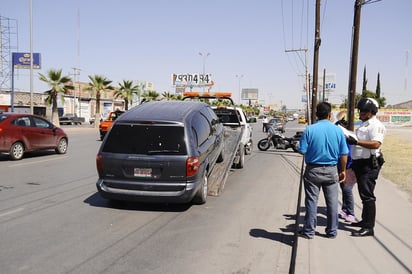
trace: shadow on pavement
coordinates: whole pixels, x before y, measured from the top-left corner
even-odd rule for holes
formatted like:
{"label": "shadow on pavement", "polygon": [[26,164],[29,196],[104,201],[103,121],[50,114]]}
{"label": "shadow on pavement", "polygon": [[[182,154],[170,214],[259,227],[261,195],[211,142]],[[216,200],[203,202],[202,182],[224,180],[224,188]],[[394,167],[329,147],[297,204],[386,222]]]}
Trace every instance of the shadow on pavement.
{"label": "shadow on pavement", "polygon": [[193,205],[189,204],[174,204],[152,203],[144,203],[124,201],[113,200],[109,200],[102,198],[98,192],[96,192],[83,201],[93,207],[98,207],[111,208],[121,210],[149,211],[174,212],[182,212],[187,210]]}

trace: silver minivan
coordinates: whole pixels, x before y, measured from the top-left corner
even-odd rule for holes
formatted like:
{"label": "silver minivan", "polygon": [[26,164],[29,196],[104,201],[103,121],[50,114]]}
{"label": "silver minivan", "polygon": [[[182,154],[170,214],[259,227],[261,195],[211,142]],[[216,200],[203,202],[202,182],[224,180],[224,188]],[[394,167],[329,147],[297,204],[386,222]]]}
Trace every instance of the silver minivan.
{"label": "silver minivan", "polygon": [[117,119],[103,141],[98,152],[96,160],[98,175],[97,188],[100,194],[105,198],[113,200],[127,200],[145,202],[187,203],[192,201],[198,204],[202,204],[206,202],[208,190],[208,178],[216,162],[223,161],[223,126],[212,109],[205,103],[190,101],[154,101],[144,103],[128,111]]}

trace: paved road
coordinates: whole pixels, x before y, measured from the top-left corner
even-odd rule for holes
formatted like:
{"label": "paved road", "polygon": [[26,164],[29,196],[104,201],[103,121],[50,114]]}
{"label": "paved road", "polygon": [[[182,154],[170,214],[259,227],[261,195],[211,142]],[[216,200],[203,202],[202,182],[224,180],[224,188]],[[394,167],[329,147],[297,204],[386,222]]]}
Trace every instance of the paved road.
{"label": "paved road", "polygon": [[[284,273],[288,271],[294,233],[290,231],[297,201],[298,173],[295,168],[301,163],[301,157],[292,151],[278,152],[271,151],[265,152],[254,151],[252,155],[246,157],[245,169],[231,170],[223,194],[218,197],[210,197],[205,205],[198,206],[184,205],[148,205],[128,203],[110,203],[100,197],[96,191],[95,155],[100,144],[97,131],[92,128],[67,128],[70,137],[68,155],[57,155],[53,153],[34,153],[20,161],[10,161],[5,157],[0,157],[0,172],[3,176],[0,185],[0,273],[7,273],[219,273]],[[256,132],[256,138],[264,137],[264,133]]]}
{"label": "paved road", "polygon": [[[376,236],[362,239],[350,237],[350,228],[341,223],[338,237],[334,240],[318,237],[310,241],[294,237],[301,156],[291,151],[274,151],[260,152],[256,148],[252,155],[246,157],[244,170],[231,170],[223,193],[218,197],[210,197],[205,205],[198,206],[184,205],[148,205],[128,203],[110,203],[99,196],[96,192],[95,156],[100,143],[97,129],[68,129],[71,144],[67,155],[57,155],[53,153],[38,153],[16,162],[0,156],[0,244],[0,273],[7,273],[234,273],[288,273],[293,245],[297,243],[296,273],[412,273],[412,239],[411,235],[412,219],[404,217],[410,215],[412,207],[406,196],[386,180],[380,179],[377,189],[379,199]],[[323,201],[320,201],[319,222],[318,230],[322,233],[324,228]],[[290,123],[286,134],[290,136],[303,125]],[[264,136],[258,122],[255,126],[255,148],[258,139]],[[357,199],[356,209],[359,216],[361,205]],[[301,203],[299,219],[303,217],[303,207]]]}

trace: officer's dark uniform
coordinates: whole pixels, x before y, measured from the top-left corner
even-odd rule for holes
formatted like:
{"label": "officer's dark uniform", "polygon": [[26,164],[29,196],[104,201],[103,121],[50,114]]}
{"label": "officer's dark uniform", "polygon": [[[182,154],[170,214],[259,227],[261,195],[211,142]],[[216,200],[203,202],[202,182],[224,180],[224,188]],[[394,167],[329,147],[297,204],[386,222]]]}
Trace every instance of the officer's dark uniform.
{"label": "officer's dark uniform", "polygon": [[[359,194],[363,204],[362,215],[362,220],[356,223],[352,223],[352,226],[357,226],[363,229],[352,233],[353,236],[374,236],[374,229],[376,213],[376,198],[374,194],[375,185],[383,162],[383,157],[381,152],[381,148],[386,130],[383,124],[375,116],[378,110],[378,104],[374,99],[368,98],[363,98],[356,104],[360,112],[360,118],[363,122],[356,130],[357,141],[348,142],[357,145],[352,145],[351,154],[353,160],[352,167],[356,175]],[[377,148],[367,148],[374,145]]]}

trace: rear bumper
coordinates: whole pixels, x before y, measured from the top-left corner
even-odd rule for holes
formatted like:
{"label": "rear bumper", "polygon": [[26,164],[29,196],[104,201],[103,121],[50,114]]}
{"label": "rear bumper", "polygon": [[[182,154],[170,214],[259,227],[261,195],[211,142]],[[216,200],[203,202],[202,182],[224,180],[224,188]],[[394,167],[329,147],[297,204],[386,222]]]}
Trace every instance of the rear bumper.
{"label": "rear bumper", "polygon": [[195,195],[200,185],[200,181],[195,181],[188,183],[165,183],[161,184],[157,183],[156,184],[150,183],[138,183],[134,182],[130,183],[111,181],[107,181],[103,179],[98,179],[96,186],[99,192],[102,197],[111,200],[118,200],[142,202],[155,203],[187,203],[191,201]]}

